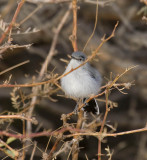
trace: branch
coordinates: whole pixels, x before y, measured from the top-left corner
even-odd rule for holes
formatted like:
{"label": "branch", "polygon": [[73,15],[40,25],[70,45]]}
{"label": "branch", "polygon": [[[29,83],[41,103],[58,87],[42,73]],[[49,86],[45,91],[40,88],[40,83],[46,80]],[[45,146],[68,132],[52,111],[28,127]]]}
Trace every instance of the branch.
{"label": "branch", "polygon": [[20,63],[9,68],[4,70],[5,71],[0,72],[0,76],[1,75],[13,69],[28,63],[31,61],[27,60],[25,61]]}
{"label": "branch", "polygon": [[[79,148],[79,143],[80,139],[79,136],[74,136],[73,139],[74,140],[72,148],[72,160],[78,160]],[[83,117],[83,110],[80,110],[79,115],[78,113],[78,118],[76,127],[77,131],[78,129],[79,131],[82,126],[84,118]]]}
{"label": "branch", "polygon": [[[15,158],[19,156],[19,152],[10,147],[9,145],[0,139],[0,144],[1,144],[7,148],[13,153]],[[6,153],[11,157],[13,156],[7,152]],[[5,152],[5,150],[2,151]]]}
{"label": "branch", "polygon": [[147,127],[142,128],[129,131],[127,131],[116,133],[102,133],[102,134],[99,132],[89,132],[89,130],[83,130],[69,127],[67,128],[63,128],[57,131],[52,131],[52,133],[49,129],[49,131],[45,131],[36,133],[32,133],[28,135],[26,133],[25,135],[19,134],[14,134],[4,131],[0,131],[0,136],[14,137],[18,139],[32,138],[45,136],[49,136],[53,135],[56,136],[60,134],[61,133],[68,131],[76,132],[76,133],[68,135],[66,135],[65,134],[64,139],[76,136],[85,136],[83,135],[87,136],[102,137],[102,136],[105,137],[115,137],[125,135],[132,134],[136,133],[145,132],[147,131]]}
{"label": "branch", "polygon": [[83,135],[88,136],[103,137],[115,137],[125,135],[132,134],[136,133],[145,132],[147,131],[147,127],[145,127],[143,128],[134,130],[121,132],[117,133],[106,133],[94,132],[96,133],[91,132],[87,132],[83,133],[84,131],[82,133],[78,133],[72,134],[65,136],[65,138],[68,138],[76,136],[85,136]]}
{"label": "branch", "polygon": [[34,124],[38,124],[37,120],[34,118],[29,118],[22,115],[2,115],[1,117],[0,115],[0,119],[19,119],[29,121]]}
{"label": "branch", "polygon": [[70,40],[71,40],[74,51],[77,51],[78,50],[77,43],[77,0],[72,0],[73,15],[73,29],[71,37],[70,35]]}
{"label": "branch", "polygon": [[[103,131],[104,127],[108,113],[109,112],[108,105],[108,101],[109,91],[109,87],[107,87],[105,92],[106,102],[106,109],[104,117],[102,123],[100,130],[100,135]],[[101,140],[103,139],[99,138],[98,147],[98,160],[101,160]]]}
{"label": "branch", "polygon": [[95,22],[92,34],[90,36],[83,49],[83,53],[84,52],[88,44],[92,38],[95,32],[97,26],[98,18],[98,4],[99,6],[98,0],[97,0],[96,5],[96,9]]}
{"label": "branch", "polygon": [[21,7],[22,7],[25,2],[25,0],[21,0],[20,4],[19,2],[17,8],[11,22],[7,29],[2,35],[0,39],[0,45],[2,43],[6,36],[11,30],[13,26],[14,25],[19,12],[20,12]]}
{"label": "branch", "polygon": [[59,139],[58,137],[54,144],[48,156],[48,160],[52,160],[53,156],[52,158],[53,154],[57,148],[62,139],[62,135],[64,134],[60,135]]}
{"label": "branch", "polygon": [[43,65],[42,66],[40,73],[39,74],[41,80],[42,78],[42,77],[47,68],[47,67],[55,53],[55,51],[54,53],[57,42],[59,34],[69,15],[70,13],[71,5],[69,5],[69,9],[67,11],[64,15],[55,31],[55,34],[52,42],[51,47],[49,51],[48,55]]}

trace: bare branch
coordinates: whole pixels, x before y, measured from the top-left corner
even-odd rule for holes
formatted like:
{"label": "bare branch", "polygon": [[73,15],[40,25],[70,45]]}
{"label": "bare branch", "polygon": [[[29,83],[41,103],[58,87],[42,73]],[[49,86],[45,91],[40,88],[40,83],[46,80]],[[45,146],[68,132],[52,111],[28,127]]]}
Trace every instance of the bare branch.
{"label": "bare branch", "polygon": [[25,0],[21,0],[21,1],[18,5],[12,20],[6,31],[4,32],[0,39],[0,45],[2,43],[8,33],[9,33],[13,26],[15,22],[19,12],[20,12],[20,10],[25,2]]}

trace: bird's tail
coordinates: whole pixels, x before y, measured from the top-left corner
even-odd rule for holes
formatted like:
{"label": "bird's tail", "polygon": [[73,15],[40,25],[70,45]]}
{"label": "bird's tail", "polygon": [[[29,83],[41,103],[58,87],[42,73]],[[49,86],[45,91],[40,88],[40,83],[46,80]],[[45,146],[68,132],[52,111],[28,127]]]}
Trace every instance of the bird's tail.
{"label": "bird's tail", "polygon": [[92,112],[94,114],[99,115],[100,111],[99,113],[99,107],[97,101],[94,99],[90,100],[87,104],[86,100],[88,99],[84,98],[83,97],[83,102],[85,105],[83,108],[85,112]]}

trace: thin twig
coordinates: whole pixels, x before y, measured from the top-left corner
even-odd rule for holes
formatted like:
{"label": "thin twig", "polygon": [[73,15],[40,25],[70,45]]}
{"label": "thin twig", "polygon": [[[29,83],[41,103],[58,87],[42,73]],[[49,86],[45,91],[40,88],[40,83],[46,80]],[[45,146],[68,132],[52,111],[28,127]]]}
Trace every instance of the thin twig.
{"label": "thin twig", "polygon": [[[22,159],[25,159],[25,152],[26,154],[25,149],[25,145],[23,141],[22,155]],[[25,123],[26,125],[25,120],[22,121],[23,125],[23,135],[25,135],[26,134],[25,129]]]}
{"label": "thin twig", "polygon": [[53,153],[54,153],[57,148],[58,144],[61,142],[62,136],[59,138],[57,138],[48,156],[48,160],[52,160]]}
{"label": "thin twig", "polygon": [[20,10],[25,2],[25,0],[21,0],[20,4],[19,2],[17,8],[14,15],[10,24],[6,30],[3,34],[0,39],[0,45],[2,43],[6,36],[12,28],[15,23],[17,17],[19,12],[20,12]]}
{"label": "thin twig", "polygon": [[71,146],[71,148],[68,155],[67,160],[69,160],[71,153],[73,148]]}
{"label": "thin twig", "polygon": [[77,51],[78,50],[77,41],[77,0],[72,0],[73,15],[73,29],[72,34],[70,38],[70,40],[71,40],[74,51]]}
{"label": "thin twig", "polygon": [[[109,112],[108,105],[108,98],[109,92],[109,88],[106,88],[105,94],[106,98],[106,109],[105,113],[102,124],[100,130],[100,134],[101,134],[104,128],[104,127],[108,113]],[[101,160],[101,140],[103,139],[99,138],[98,145],[98,160]]]}
{"label": "thin twig", "polygon": [[1,72],[0,71],[0,75],[1,75],[11,70],[13,70],[13,69],[28,63],[30,62],[30,60],[26,60],[26,61],[20,63],[11,67],[10,67],[7,69]]}
{"label": "thin twig", "polygon": [[70,128],[63,128],[57,131],[46,131],[35,133],[31,133],[30,135],[14,134],[4,131],[0,131],[0,136],[14,137],[18,139],[32,138],[39,137],[48,136],[52,135],[57,136],[57,135],[66,131],[75,132],[75,133],[68,135],[64,136],[64,140],[66,138],[68,138],[76,136],[90,136],[99,137],[97,136],[103,137],[101,136],[106,137],[115,137],[125,135],[137,133],[143,132],[147,132],[147,127],[144,127],[140,129],[138,129],[127,131],[116,133],[104,133],[100,134],[100,132],[90,132],[86,130],[82,130],[80,129],[78,130],[74,128],[68,127]]}
{"label": "thin twig", "polygon": [[99,137],[97,136],[102,137],[100,136],[107,137],[115,137],[125,135],[132,134],[136,133],[145,132],[147,131],[147,127],[144,127],[144,128],[133,130],[127,131],[116,133],[101,133],[100,135],[100,132],[94,132],[96,133],[92,132],[86,132],[86,130],[84,134],[83,132],[81,133],[76,133],[65,136],[65,138],[68,138],[76,136],[90,136]]}
{"label": "thin twig", "polygon": [[17,156],[18,158],[19,152],[10,147],[9,145],[0,139],[0,144],[4,145],[6,147],[13,153],[16,158]]}
{"label": "thin twig", "polygon": [[[55,4],[62,3],[71,2],[71,0],[26,0],[27,2],[35,4],[43,3],[45,4],[49,3],[47,4]],[[103,7],[111,2],[116,1],[114,0],[106,0],[104,1],[99,1],[98,4]],[[93,5],[97,4],[97,1],[95,0],[96,1],[90,0],[80,0],[78,1],[84,3],[95,4]]]}
{"label": "thin twig", "polygon": [[41,5],[37,5],[39,6],[34,10],[26,17],[21,21],[18,23],[18,27],[19,26],[21,25],[25,22],[33,15],[43,6],[43,4],[39,4]]}
{"label": "thin twig", "polygon": [[[74,139],[73,138],[74,142],[72,148],[72,160],[78,160],[79,148],[79,140],[80,142],[79,136],[75,136],[73,137]],[[78,131],[81,127],[84,119],[83,118],[83,110],[80,110],[79,115],[78,113],[78,118],[76,128]]]}
{"label": "thin twig", "polygon": [[85,45],[83,49],[83,53],[84,52],[89,42],[92,38],[95,32],[98,20],[98,0],[97,0],[96,11],[95,22],[93,31],[91,35]]}
{"label": "thin twig", "polygon": [[59,24],[56,30],[55,29],[55,34],[52,42],[51,47],[49,51],[48,56],[47,56],[45,61],[43,65],[39,74],[40,79],[42,79],[42,77],[46,70],[48,65],[50,62],[55,53],[55,51],[54,53],[57,42],[59,34],[62,28],[66,21],[69,16],[71,8],[71,5],[69,5],[69,9],[67,11],[64,15]]}
{"label": "thin twig", "polygon": [[34,119],[26,117],[22,115],[2,115],[1,114],[0,119],[20,119],[28,121],[32,123],[38,124],[36,123],[38,122]]}
{"label": "thin twig", "polygon": [[46,153],[50,142],[52,137],[51,135],[48,141],[47,145],[44,152]]}
{"label": "thin twig", "polygon": [[34,147],[32,152],[30,160],[33,160],[34,155],[36,150],[37,144],[36,140],[34,143]]}

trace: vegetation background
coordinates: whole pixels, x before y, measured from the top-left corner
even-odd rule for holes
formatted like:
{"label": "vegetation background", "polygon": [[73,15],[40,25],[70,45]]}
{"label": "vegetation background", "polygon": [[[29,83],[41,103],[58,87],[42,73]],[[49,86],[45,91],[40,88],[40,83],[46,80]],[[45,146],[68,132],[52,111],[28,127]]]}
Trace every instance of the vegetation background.
{"label": "vegetation background", "polygon": [[[0,0],[0,101],[0,159],[27,159],[25,160],[56,159],[63,160],[67,159],[92,160],[96,159],[131,160],[147,160],[147,132],[141,132],[147,130],[145,126],[147,121],[147,20],[147,0],[98,0],[81,0],[77,1],[63,0],[23,0],[18,3],[16,0]],[[101,42],[102,37],[106,34],[106,37],[110,36],[117,21],[120,21],[115,31],[115,36],[105,43],[91,62],[100,72],[103,78],[103,85],[110,84],[114,81],[118,74],[126,73],[118,79],[118,84],[114,83],[108,91],[109,101],[104,94],[98,99],[101,115],[98,117],[91,117],[87,123],[87,130],[83,132],[76,125],[81,119],[74,115],[64,121],[64,115],[72,112],[76,103],[74,100],[66,98],[63,92],[60,88],[60,81],[54,82],[54,80],[64,72],[66,64],[69,60],[69,56],[76,48],[77,43],[78,50],[82,51],[90,36],[94,33],[87,46],[84,51],[88,56],[92,55]],[[101,137],[92,136],[92,133],[99,133],[107,105],[111,110],[107,117],[104,128],[102,128],[103,136]],[[121,133],[127,131],[135,130],[136,129],[142,129],[137,131],[131,132],[134,134],[127,134],[120,136],[110,136],[102,137],[106,134]],[[90,131],[89,136],[68,136],[76,133],[87,134]],[[48,82],[41,85],[29,86],[24,84],[39,84],[41,82]],[[73,13],[77,14],[77,24],[73,17]],[[127,72],[126,68],[137,66]],[[74,3],[77,8],[74,13]],[[98,151],[98,146],[101,146],[101,151]],[[73,31],[77,28],[77,34]],[[98,153],[102,153],[102,155],[97,156]],[[95,22],[97,23],[94,31]],[[76,140],[77,144],[73,141]]]}

